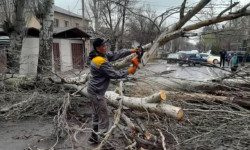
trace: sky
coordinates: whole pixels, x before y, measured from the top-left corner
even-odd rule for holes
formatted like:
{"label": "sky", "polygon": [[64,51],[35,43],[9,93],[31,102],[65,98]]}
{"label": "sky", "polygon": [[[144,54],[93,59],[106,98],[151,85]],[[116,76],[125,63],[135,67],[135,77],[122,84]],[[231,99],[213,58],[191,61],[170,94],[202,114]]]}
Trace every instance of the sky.
{"label": "sky", "polygon": [[[183,1],[184,0],[136,0],[138,3],[138,5],[150,5],[154,11],[155,10],[159,14],[165,11],[167,7],[168,8],[173,7],[180,6]],[[69,10],[77,14],[81,15],[82,0],[55,0],[55,5],[56,5],[67,10]],[[218,4],[222,6],[230,3],[230,0],[212,0],[211,2]],[[193,5],[199,2],[201,0],[187,0],[187,4],[192,6]],[[231,0],[234,2],[240,2],[241,5],[245,4],[250,1],[248,0]],[[86,4],[87,2],[92,0],[84,0],[85,2]]]}
{"label": "sky", "polygon": [[[143,6],[149,5],[152,9],[154,11],[159,15],[169,8],[178,7],[182,5],[183,0],[134,0],[137,1],[138,6]],[[55,0],[55,5],[75,13],[79,15],[82,15],[82,0]],[[227,7],[229,6],[231,0],[211,0],[211,4],[212,2],[218,11],[217,13],[218,13],[223,10]],[[165,25],[167,26],[172,24],[178,20],[179,14],[178,14],[171,16],[168,20]],[[187,5],[185,6],[194,6],[201,0],[187,0]],[[250,2],[250,0],[232,0],[233,4],[235,2],[240,2],[240,4],[241,6],[246,4]],[[85,4],[93,0],[84,0]]]}

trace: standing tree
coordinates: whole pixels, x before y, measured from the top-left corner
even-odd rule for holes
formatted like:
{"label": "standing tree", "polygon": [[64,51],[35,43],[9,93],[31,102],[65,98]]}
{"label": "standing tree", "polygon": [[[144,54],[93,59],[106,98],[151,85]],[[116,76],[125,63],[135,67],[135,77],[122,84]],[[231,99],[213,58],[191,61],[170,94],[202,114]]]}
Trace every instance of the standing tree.
{"label": "standing tree", "polygon": [[10,39],[10,48],[7,52],[7,64],[8,72],[11,73],[19,73],[20,65],[20,58],[22,46],[23,38],[25,34],[25,24],[26,26],[25,17],[25,5],[26,1],[24,0],[1,0],[1,7],[4,11],[5,15],[3,16],[4,18],[3,28],[5,32],[9,35]]}
{"label": "standing tree", "polygon": [[[123,40],[123,36],[125,32],[125,28],[127,15],[127,11],[126,11],[128,6],[132,4],[130,0],[121,0],[117,3],[121,4],[116,6],[112,0],[103,1],[101,0],[92,0],[94,1],[89,1],[90,13],[89,11],[90,18],[94,18],[94,24],[93,35],[110,39],[111,47],[111,51],[117,50],[117,49],[123,47],[119,45],[119,43],[123,43],[124,39]],[[92,15],[93,17],[90,16]]]}
{"label": "standing tree", "polygon": [[49,74],[52,70],[52,59],[53,39],[53,29],[54,23],[53,25],[54,19],[54,0],[43,0],[43,2],[39,1],[35,10],[35,14],[39,21],[41,26],[40,34],[39,37],[40,37],[39,42],[39,55],[38,62],[37,73],[41,75]]}

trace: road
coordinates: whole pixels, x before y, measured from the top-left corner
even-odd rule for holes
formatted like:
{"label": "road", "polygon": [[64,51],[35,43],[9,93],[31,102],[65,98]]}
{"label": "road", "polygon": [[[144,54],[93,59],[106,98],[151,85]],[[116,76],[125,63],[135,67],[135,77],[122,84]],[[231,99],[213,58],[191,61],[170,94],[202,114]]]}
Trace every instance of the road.
{"label": "road", "polygon": [[[210,82],[209,80],[216,79],[220,77],[222,77],[228,74],[230,69],[231,68],[225,67],[223,71],[223,69],[198,65],[190,67],[186,65],[180,66],[177,64],[169,64],[164,60],[156,60],[156,61],[148,63],[144,68],[137,70],[135,76],[140,82],[145,83],[151,86],[151,88],[157,89],[160,90],[178,90],[176,89],[185,90],[189,90],[202,85],[207,81]],[[147,87],[141,87],[145,89]],[[146,84],[142,85],[143,86]]]}
{"label": "road", "polygon": [[[210,67],[198,65],[190,67],[186,65],[180,66],[177,64],[169,64],[164,60],[157,60],[157,61],[150,63],[149,63],[147,67],[143,68],[144,69],[146,70],[147,74],[152,73],[160,74],[165,77],[179,78],[183,79],[192,80],[203,81],[210,80],[216,78],[221,77],[229,73],[230,68],[227,66],[225,66],[224,70],[217,68]],[[138,71],[139,74],[142,71]],[[171,71],[171,73],[168,72]]]}

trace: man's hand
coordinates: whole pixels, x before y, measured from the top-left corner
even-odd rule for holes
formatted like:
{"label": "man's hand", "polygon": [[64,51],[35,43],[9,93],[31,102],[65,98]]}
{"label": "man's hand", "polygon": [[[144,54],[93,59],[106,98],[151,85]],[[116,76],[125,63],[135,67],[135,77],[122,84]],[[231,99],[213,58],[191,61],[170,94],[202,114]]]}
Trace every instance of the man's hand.
{"label": "man's hand", "polygon": [[130,52],[132,53],[136,53],[138,50],[138,48],[133,48],[135,49],[131,49]]}
{"label": "man's hand", "polygon": [[132,68],[131,66],[128,70],[129,75],[130,74],[134,74],[136,71],[136,67],[134,65]]}

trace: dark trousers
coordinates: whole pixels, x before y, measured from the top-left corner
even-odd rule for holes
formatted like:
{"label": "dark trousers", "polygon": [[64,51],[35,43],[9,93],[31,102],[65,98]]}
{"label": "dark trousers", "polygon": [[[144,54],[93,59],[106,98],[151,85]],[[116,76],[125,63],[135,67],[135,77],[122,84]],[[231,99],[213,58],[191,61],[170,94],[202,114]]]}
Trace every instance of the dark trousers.
{"label": "dark trousers", "polygon": [[220,68],[223,62],[223,66],[224,68],[225,61],[225,57],[221,57],[220,62]]}
{"label": "dark trousers", "polygon": [[[96,95],[98,94],[93,94],[88,92],[88,96],[91,101],[92,113],[92,128],[95,130],[97,126],[100,133],[104,133],[108,131],[109,125],[109,119],[107,106],[106,99],[104,96]],[[96,130],[95,132],[97,132]]]}
{"label": "dark trousers", "polygon": [[238,66],[233,66],[235,67],[231,67],[231,71],[233,72],[237,71]]}

